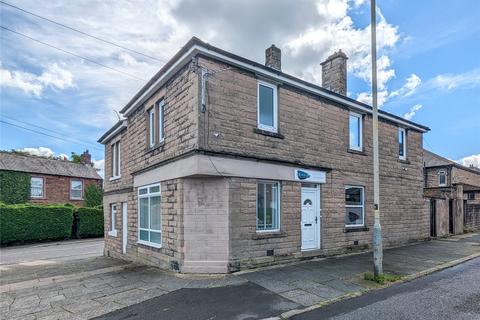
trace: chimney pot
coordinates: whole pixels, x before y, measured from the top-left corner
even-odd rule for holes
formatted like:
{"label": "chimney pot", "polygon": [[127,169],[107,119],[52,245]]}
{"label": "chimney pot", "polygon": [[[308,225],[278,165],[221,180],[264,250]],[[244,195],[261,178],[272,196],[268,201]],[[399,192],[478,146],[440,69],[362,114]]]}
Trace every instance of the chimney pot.
{"label": "chimney pot", "polygon": [[329,56],[325,61],[321,63],[322,69],[322,87],[329,90],[333,91],[342,95],[346,95],[347,91],[347,60],[348,58],[344,52],[340,49],[339,51]]}
{"label": "chimney pot", "polygon": [[265,54],[265,65],[268,67],[281,71],[281,50],[274,45],[272,43],[272,46],[266,49]]}

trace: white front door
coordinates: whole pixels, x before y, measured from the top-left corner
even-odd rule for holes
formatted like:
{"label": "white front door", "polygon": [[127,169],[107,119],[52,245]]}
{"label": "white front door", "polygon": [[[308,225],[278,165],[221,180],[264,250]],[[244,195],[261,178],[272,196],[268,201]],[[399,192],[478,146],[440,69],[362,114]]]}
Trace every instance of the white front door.
{"label": "white front door", "polygon": [[122,205],[122,253],[126,253],[127,244],[128,236],[128,211],[127,202],[123,202]]}
{"label": "white front door", "polygon": [[311,250],[320,248],[320,188],[302,187],[301,202],[301,250]]}

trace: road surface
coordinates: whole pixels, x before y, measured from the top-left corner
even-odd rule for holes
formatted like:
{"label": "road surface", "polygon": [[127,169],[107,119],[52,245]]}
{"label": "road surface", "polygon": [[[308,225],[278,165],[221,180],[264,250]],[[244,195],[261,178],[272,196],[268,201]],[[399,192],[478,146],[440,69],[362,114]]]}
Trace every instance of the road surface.
{"label": "road surface", "polygon": [[387,320],[414,319],[443,320],[452,319],[460,320],[465,319],[480,319],[480,257],[473,260],[443,271],[405,283],[397,285],[381,290],[372,292],[363,296],[331,305],[325,308],[320,309],[294,317],[295,320],[333,319],[337,320],[364,319]]}

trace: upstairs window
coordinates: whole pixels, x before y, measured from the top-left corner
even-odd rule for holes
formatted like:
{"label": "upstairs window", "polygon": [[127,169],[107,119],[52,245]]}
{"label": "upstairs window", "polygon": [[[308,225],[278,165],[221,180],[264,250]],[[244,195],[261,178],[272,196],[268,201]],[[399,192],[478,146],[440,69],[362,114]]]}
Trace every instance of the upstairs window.
{"label": "upstairs window", "polygon": [[257,106],[258,128],[264,130],[277,133],[277,115],[278,111],[277,100],[277,86],[272,84],[260,81],[258,83],[258,95]]}
{"label": "upstairs window", "polygon": [[83,181],[81,180],[71,180],[70,194],[70,198],[74,200],[81,200],[83,195]]}
{"label": "upstairs window", "polygon": [[475,193],[473,192],[469,192],[467,196],[467,199],[470,200],[475,200]]}
{"label": "upstairs window", "polygon": [[345,200],[346,208],[345,223],[346,227],[353,227],[364,226],[364,188],[360,186],[345,186]]}
{"label": "upstairs window", "polygon": [[118,141],[112,144],[112,179],[115,179],[120,177],[120,141]]}
{"label": "upstairs window", "polygon": [[280,196],[279,191],[280,187],[278,182],[262,182],[257,184],[257,231],[279,231],[280,207]]}
{"label": "upstairs window", "polygon": [[399,153],[399,159],[404,160],[406,160],[407,149],[406,144],[406,130],[403,128],[399,128],[398,131],[398,135]]}
{"label": "upstairs window", "polygon": [[151,108],[149,112],[149,146],[152,147],[155,145],[155,108]]}
{"label": "upstairs window", "polygon": [[363,146],[362,127],[362,115],[356,113],[350,112],[349,119],[349,148],[353,150],[360,151],[362,151]]}
{"label": "upstairs window", "polygon": [[44,179],[40,177],[31,177],[30,190],[31,198],[44,198]]}
{"label": "upstairs window", "polygon": [[438,172],[439,186],[446,186],[446,172],[442,170]]}

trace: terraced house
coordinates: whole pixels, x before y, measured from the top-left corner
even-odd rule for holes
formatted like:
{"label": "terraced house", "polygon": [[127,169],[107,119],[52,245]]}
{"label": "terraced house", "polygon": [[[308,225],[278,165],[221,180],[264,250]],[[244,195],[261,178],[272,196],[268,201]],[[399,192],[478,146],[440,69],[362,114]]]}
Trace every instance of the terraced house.
{"label": "terraced house", "polygon": [[[123,259],[134,260],[187,273],[224,273],[251,267],[369,248],[371,244],[373,219],[372,108],[346,96],[347,57],[341,50],[322,62],[322,87],[281,72],[281,51],[274,46],[267,49],[265,65],[254,62],[192,38],[131,100],[121,111],[125,119],[119,122],[98,140],[105,145],[106,167],[104,206],[105,210],[105,254]],[[422,135],[428,128],[380,110],[380,143],[381,205],[384,245],[391,246],[429,236],[429,219],[423,195]]]}

